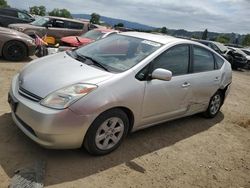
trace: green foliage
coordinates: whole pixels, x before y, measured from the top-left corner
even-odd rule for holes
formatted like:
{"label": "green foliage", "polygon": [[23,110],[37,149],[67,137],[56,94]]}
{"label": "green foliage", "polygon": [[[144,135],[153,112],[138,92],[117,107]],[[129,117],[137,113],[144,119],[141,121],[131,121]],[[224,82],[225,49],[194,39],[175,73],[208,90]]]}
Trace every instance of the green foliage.
{"label": "green foliage", "polygon": [[247,34],[244,38],[242,44],[245,46],[250,46],[250,34]]}
{"label": "green foliage", "polygon": [[31,10],[29,10],[31,14],[33,14],[41,16],[45,16],[46,14],[46,10],[45,6],[35,6],[28,8]]}
{"label": "green foliage", "polygon": [[0,8],[10,7],[8,6],[10,5],[8,5],[6,0],[0,0]]}
{"label": "green foliage", "polygon": [[160,32],[166,34],[168,33],[168,31],[166,27],[162,27]]}
{"label": "green foliage", "polygon": [[228,44],[230,42],[230,38],[224,35],[219,35],[216,39],[215,41],[225,44]]}
{"label": "green foliage", "polygon": [[191,38],[196,39],[200,39],[200,36],[193,34],[191,37]]}
{"label": "green foliage", "polygon": [[51,16],[54,16],[68,18],[72,18],[72,16],[70,12],[66,9],[61,9],[55,8],[57,9],[53,9],[51,12],[47,13]]}
{"label": "green foliage", "polygon": [[119,23],[115,25],[113,26],[115,27],[124,27],[124,24],[123,23]]}
{"label": "green foliage", "polygon": [[202,38],[203,40],[207,40],[208,36],[208,30],[206,29],[203,33]]}
{"label": "green foliage", "polygon": [[100,24],[100,15],[96,13],[92,13],[91,16],[90,23],[95,24]]}

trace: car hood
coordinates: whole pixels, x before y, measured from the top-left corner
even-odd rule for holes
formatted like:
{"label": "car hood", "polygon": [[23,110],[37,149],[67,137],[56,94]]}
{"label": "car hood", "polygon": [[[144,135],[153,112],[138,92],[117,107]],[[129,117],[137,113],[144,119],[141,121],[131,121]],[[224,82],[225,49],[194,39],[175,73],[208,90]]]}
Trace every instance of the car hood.
{"label": "car hood", "polygon": [[[67,37],[63,37],[61,40],[62,42],[70,44],[72,46],[77,47],[83,45],[89,44],[89,43],[93,42],[93,40],[88,38],[85,38],[77,36],[69,36]],[[79,41],[78,41],[76,37],[78,37]]]}
{"label": "car hood", "polygon": [[19,79],[20,88],[21,87],[29,92],[38,96],[44,98],[49,94],[57,90],[70,85],[77,83],[82,83],[97,84],[112,77],[113,74],[102,70],[92,66],[87,65],[72,58],[65,52],[60,53],[49,56],[35,60],[29,64],[20,72]]}
{"label": "car hood", "polygon": [[33,39],[27,35],[23,33],[12,29],[0,27],[0,35],[5,36],[10,36],[12,35],[18,37],[16,36],[29,39]]}

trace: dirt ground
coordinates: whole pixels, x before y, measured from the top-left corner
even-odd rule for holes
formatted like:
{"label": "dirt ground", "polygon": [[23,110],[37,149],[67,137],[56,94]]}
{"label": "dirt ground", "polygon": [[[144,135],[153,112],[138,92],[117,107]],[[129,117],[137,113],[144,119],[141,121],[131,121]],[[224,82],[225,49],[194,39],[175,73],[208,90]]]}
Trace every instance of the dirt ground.
{"label": "dirt ground", "polygon": [[137,132],[129,135],[119,149],[109,155],[98,157],[91,156],[83,150],[51,150],[43,149],[28,138],[16,127],[11,118],[10,109],[6,101],[11,79],[13,75],[23,67],[26,63],[15,63],[5,62],[0,58],[0,187],[7,187],[16,170],[33,164],[37,161],[41,160],[46,162],[45,179],[45,186],[51,187],[156,187],[239,187],[250,188],[250,72],[234,71],[231,91],[221,111],[215,119],[205,119],[198,115],[166,123]]}

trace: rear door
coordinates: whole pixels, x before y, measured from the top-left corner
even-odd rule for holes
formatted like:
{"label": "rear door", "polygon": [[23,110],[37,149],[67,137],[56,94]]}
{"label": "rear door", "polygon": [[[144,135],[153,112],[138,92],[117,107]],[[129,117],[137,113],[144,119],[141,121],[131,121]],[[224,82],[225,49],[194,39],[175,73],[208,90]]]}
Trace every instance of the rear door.
{"label": "rear door", "polygon": [[219,88],[220,83],[221,79],[221,72],[217,67],[213,53],[207,49],[200,46],[193,45],[192,48],[192,59],[191,70],[192,76],[190,80],[190,84],[192,85],[192,109],[190,110],[198,111],[207,107],[209,101],[212,96]]}
{"label": "rear door", "polygon": [[160,55],[152,62],[151,68],[151,72],[158,68],[166,69],[171,71],[173,75],[172,79],[169,81],[164,81],[155,79],[146,82],[145,92],[143,105],[142,116],[142,124],[149,124],[155,122],[166,120],[170,118],[177,117],[183,115],[188,111],[190,103],[191,97],[191,83],[190,85],[191,76],[189,75],[190,55],[190,46],[187,44],[183,44],[172,47]]}
{"label": "rear door", "polygon": [[48,27],[47,31],[47,35],[50,36],[51,36],[57,39],[57,40],[62,38],[62,37],[66,36],[65,25],[65,21],[60,19],[51,19],[49,23],[49,25],[50,23],[52,27]]}

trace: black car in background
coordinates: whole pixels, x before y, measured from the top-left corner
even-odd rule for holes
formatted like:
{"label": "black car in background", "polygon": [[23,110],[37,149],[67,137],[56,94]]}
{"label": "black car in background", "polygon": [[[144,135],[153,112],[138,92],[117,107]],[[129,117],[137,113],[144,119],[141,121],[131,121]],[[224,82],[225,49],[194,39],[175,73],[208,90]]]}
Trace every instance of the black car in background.
{"label": "black car in background", "polygon": [[23,11],[13,8],[0,8],[0,26],[3,27],[8,27],[9,24],[18,23],[29,23],[35,20],[32,16]]}
{"label": "black car in background", "polygon": [[239,53],[236,52],[238,51],[233,50],[228,48],[222,44],[218,42],[205,40],[196,40],[194,39],[192,40],[203,44],[213,49],[214,50],[226,59],[231,63],[233,69],[244,68],[247,64],[247,59],[243,54]]}

